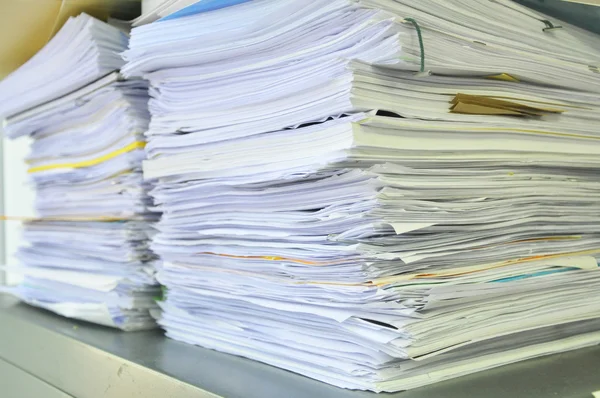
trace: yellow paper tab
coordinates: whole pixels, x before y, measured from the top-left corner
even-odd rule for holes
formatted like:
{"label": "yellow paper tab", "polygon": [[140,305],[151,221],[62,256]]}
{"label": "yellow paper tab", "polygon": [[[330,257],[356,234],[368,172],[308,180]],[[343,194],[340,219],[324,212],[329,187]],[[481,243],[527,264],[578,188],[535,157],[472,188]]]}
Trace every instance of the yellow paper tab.
{"label": "yellow paper tab", "polygon": [[530,116],[542,116],[549,113],[561,113],[565,110],[552,107],[543,107],[526,104],[505,99],[501,99],[490,96],[471,95],[467,94],[457,93],[455,97],[451,102],[451,112],[455,113],[485,115]]}
{"label": "yellow paper tab", "polygon": [[61,216],[53,217],[40,217],[40,218],[24,216],[14,216],[0,215],[0,221],[8,221],[31,222],[97,222],[118,222],[125,221],[144,220],[140,217],[132,218],[127,218],[111,216],[79,216],[59,217]]}
{"label": "yellow paper tab", "polygon": [[68,169],[77,168],[91,167],[104,162],[112,159],[118,156],[132,151],[136,149],[141,149],[145,147],[146,143],[144,142],[137,141],[131,144],[130,144],[125,147],[107,154],[94,159],[79,162],[71,163],[52,164],[48,165],[39,166],[28,169],[28,173],[33,173],[50,170],[66,168]]}
{"label": "yellow paper tab", "polygon": [[520,80],[506,73],[502,73],[500,74],[487,76],[486,78],[489,79],[504,81],[511,82],[520,82]]}

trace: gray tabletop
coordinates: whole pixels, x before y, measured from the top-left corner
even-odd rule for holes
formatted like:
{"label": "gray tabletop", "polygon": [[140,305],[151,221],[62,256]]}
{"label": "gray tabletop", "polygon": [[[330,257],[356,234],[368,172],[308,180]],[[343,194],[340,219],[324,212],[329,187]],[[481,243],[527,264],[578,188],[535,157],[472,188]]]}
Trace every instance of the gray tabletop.
{"label": "gray tabletop", "polygon": [[[253,361],[181,343],[165,338],[160,331],[127,333],[68,319],[19,303],[6,296],[0,296],[0,366],[5,362],[23,371],[21,377],[33,376],[57,391],[57,397],[128,397],[160,398],[215,397],[288,397],[376,398],[377,394],[339,389],[302,376]],[[449,398],[460,397],[529,397],[591,398],[594,391],[600,391],[600,346],[528,361],[397,394],[380,394],[381,397],[408,398],[439,397]],[[1,396],[11,397],[0,391]]]}

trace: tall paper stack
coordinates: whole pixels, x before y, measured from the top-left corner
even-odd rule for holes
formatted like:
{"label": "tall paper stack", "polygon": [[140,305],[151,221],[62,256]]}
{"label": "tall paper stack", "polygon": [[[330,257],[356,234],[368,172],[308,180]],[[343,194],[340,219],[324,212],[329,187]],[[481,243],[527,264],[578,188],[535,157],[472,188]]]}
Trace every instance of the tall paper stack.
{"label": "tall paper stack", "polygon": [[[42,65],[56,59],[61,67],[65,59],[70,56],[68,43],[63,43],[50,58],[48,47],[35,57],[36,63],[30,63],[0,83],[4,87],[18,87],[20,91],[2,109],[16,110],[16,104],[37,104],[33,108],[11,116],[5,122],[5,130],[10,137],[29,135],[34,139],[27,162],[36,191],[35,207],[39,217],[25,222],[23,239],[26,243],[16,255],[22,266],[10,270],[24,274],[24,282],[9,290],[28,303],[45,308],[64,315],[126,330],[136,330],[156,327],[149,311],[156,307],[154,299],[160,292],[153,275],[154,256],[149,249],[148,241],[152,231],[150,223],[157,218],[149,209],[151,203],[141,171],[145,142],[143,133],[148,127],[148,85],[141,79],[125,81],[115,72],[97,79],[107,71],[120,67],[119,62],[105,63],[96,51],[81,52],[74,69],[50,69],[45,74]],[[111,46],[111,52],[125,48],[126,38],[115,28],[84,14],[70,21],[56,37],[63,37],[66,31],[73,35],[69,42],[83,41],[86,48],[99,49]],[[80,23],[87,27],[97,27],[103,34],[97,37],[87,37],[88,30],[70,31]],[[36,70],[35,81],[45,81],[44,85],[28,94],[29,74]],[[54,79],[55,74],[65,76],[63,86]],[[87,83],[64,95],[76,83]],[[55,99],[39,105],[41,97]]]}
{"label": "tall paper stack", "polygon": [[157,276],[168,292],[160,322],[171,338],[267,362],[344,388],[395,392],[528,358],[600,343],[600,301],[595,293],[599,287],[600,223],[600,74],[600,38],[507,1],[371,0],[253,0],[245,4],[134,28],[123,73],[149,79],[151,98],[145,178],[157,181],[151,193],[163,215],[151,245],[164,261]]}

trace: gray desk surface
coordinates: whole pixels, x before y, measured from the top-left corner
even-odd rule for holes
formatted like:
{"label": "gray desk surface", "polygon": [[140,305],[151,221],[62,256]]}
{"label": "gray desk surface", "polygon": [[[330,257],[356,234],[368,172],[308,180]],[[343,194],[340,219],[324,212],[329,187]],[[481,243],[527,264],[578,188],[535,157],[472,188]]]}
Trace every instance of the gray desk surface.
{"label": "gray desk surface", "polygon": [[[287,397],[376,398],[376,394],[339,389],[283,370],[252,361],[177,342],[163,337],[160,331],[125,333],[102,327],[67,319],[18,303],[12,298],[0,295],[0,359],[54,387],[69,396],[80,398],[112,397],[175,398],[200,397]],[[412,391],[394,394],[381,394],[380,397],[409,398],[437,397],[452,398],[474,397],[483,398],[528,397],[591,398],[594,391],[600,391],[600,346],[588,349],[537,359],[499,368]]]}

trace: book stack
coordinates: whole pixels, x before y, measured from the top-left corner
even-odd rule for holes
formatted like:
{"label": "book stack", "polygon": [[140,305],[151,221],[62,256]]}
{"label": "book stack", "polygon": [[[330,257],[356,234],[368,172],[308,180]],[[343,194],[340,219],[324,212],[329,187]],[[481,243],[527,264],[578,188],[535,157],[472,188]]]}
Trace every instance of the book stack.
{"label": "book stack", "polygon": [[[37,217],[24,222],[23,245],[16,256],[21,266],[9,270],[23,274],[23,282],[11,288],[11,292],[26,302],[64,315],[126,330],[136,330],[156,327],[149,311],[156,307],[154,299],[161,292],[154,279],[153,263],[155,259],[148,246],[152,223],[157,217],[148,209],[151,205],[141,171],[145,142],[143,134],[149,123],[147,83],[141,79],[125,80],[116,72],[106,73],[122,66],[114,52],[125,48],[127,38],[115,28],[85,15],[70,20],[51,42],[27,64],[1,83],[1,87],[14,87],[20,90],[3,110],[11,112],[24,106],[36,106],[10,116],[5,121],[5,131],[11,137],[32,136],[31,152],[27,159],[29,173],[36,190],[35,207]],[[73,57],[65,39],[89,49],[81,51],[72,70],[65,69],[64,61]],[[43,66],[56,59],[61,68],[44,70]],[[38,92],[34,90],[33,70],[37,82],[45,82]],[[39,99],[51,97],[55,98],[40,104]],[[54,81],[55,75],[65,76]],[[32,91],[29,99],[28,84]]]}
{"label": "book stack", "polygon": [[134,28],[122,73],[150,80],[150,121],[144,176],[156,184],[150,193],[162,214],[151,248],[163,259],[157,279],[168,288],[160,323],[174,339],[262,361],[345,388],[384,391],[403,390],[537,356],[600,343],[599,257],[600,187],[600,73],[600,37],[506,1],[372,0],[254,0],[247,3]]}

